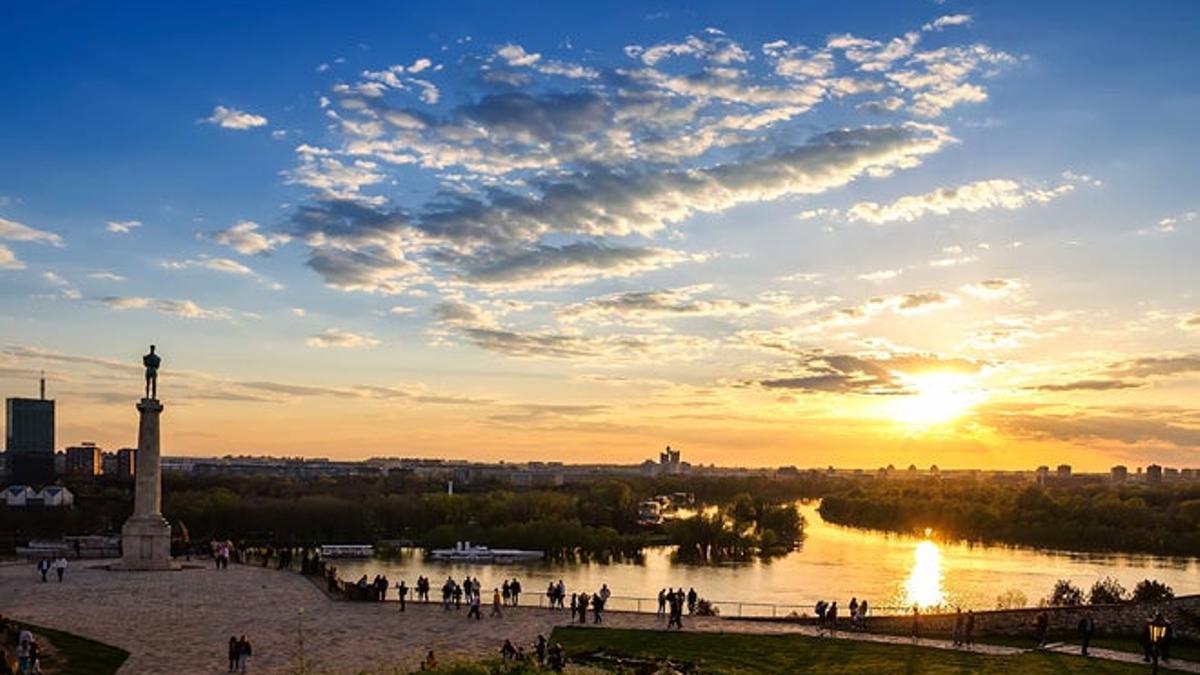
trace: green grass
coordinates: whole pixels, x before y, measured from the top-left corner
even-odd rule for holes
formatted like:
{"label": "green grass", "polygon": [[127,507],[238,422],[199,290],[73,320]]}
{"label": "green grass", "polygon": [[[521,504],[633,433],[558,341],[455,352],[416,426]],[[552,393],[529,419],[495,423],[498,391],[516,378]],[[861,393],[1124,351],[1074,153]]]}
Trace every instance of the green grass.
{"label": "green grass", "polygon": [[1046,652],[1028,653],[1011,656],[991,656],[910,646],[778,635],[721,634],[611,629],[557,628],[551,640],[561,642],[572,659],[602,652],[609,655],[642,658],[670,658],[673,662],[693,664],[701,674],[736,675],[756,673],[820,673],[824,675],[869,673],[873,675],[907,674],[958,675],[1099,675],[1144,674],[1144,667]]}
{"label": "green grass", "polygon": [[[1094,647],[1142,655],[1142,648],[1137,638],[1124,636],[1094,637],[1090,644]],[[1200,661],[1200,643],[1176,639],[1171,647],[1171,659],[1193,661]],[[987,636],[977,640],[978,643],[1004,645],[1028,648],[1033,645],[1033,638],[1028,637]],[[1062,634],[1051,633],[1048,638],[1048,642],[1060,642],[1078,647],[1081,641],[1076,633]]]}
{"label": "green grass", "polygon": [[53,646],[53,654],[42,657],[43,670],[56,673],[69,673],[73,675],[114,675],[130,654],[123,650],[103,643],[62,631],[40,627],[26,623],[20,623],[39,638],[47,641]]}

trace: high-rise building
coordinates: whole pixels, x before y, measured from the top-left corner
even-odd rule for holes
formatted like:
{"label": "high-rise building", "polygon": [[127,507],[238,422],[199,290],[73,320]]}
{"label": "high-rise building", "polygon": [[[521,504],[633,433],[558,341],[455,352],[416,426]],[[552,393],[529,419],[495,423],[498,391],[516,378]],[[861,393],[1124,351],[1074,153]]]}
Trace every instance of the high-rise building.
{"label": "high-rise building", "polygon": [[1062,464],[1057,466],[1056,471],[1056,476],[1059,478],[1070,478],[1072,474],[1072,467],[1066,464]]}
{"label": "high-rise building", "polygon": [[80,446],[67,447],[66,452],[65,473],[72,475],[93,476],[100,475],[103,471],[102,449],[93,442],[83,442]]}
{"label": "high-rise building", "polygon": [[6,403],[6,449],[10,482],[19,485],[40,485],[53,482],[55,478],[54,449],[55,445],[55,402],[45,398],[45,381],[43,377],[40,387],[40,398],[7,398]]}
{"label": "high-rise building", "polygon": [[117,465],[115,474],[122,478],[131,478],[135,475],[136,469],[136,448],[120,448],[116,453],[117,457]]}
{"label": "high-rise building", "polygon": [[1146,467],[1146,481],[1149,483],[1161,483],[1163,478],[1163,470],[1161,466],[1156,464],[1153,464]]}
{"label": "high-rise building", "polygon": [[1124,483],[1128,478],[1128,470],[1126,466],[1122,465],[1118,465],[1111,468],[1110,473],[1110,481],[1117,483]]}

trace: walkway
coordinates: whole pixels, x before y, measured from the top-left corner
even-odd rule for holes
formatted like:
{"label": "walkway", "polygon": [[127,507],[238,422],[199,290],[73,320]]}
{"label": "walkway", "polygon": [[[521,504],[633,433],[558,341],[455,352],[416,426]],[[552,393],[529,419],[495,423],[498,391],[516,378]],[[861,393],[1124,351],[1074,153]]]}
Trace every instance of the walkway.
{"label": "walkway", "polygon": [[[453,658],[476,659],[496,655],[504,638],[523,646],[567,621],[566,611],[535,608],[506,609],[504,618],[488,618],[485,607],[483,621],[466,621],[466,610],[444,612],[439,605],[409,604],[407,612],[399,612],[397,603],[332,602],[309,580],[296,574],[236,565],[223,572],[208,568],[166,573],[120,573],[74,565],[68,570],[65,583],[40,583],[32,566],[0,566],[0,614],[83,635],[126,649],[132,654],[121,674],[224,673],[226,645],[230,636],[246,634],[254,646],[254,672],[267,673],[295,670],[303,648],[304,661],[317,673],[406,672],[415,668],[429,648],[444,662]],[[842,632],[832,635],[811,625],[692,617],[684,618],[687,630],[721,633],[794,634],[953,650],[949,641]],[[659,629],[664,624],[652,615],[617,612],[606,614],[604,627]],[[977,644],[971,651],[996,655],[1017,654],[1021,648]],[[1131,655],[1095,651],[1097,657],[1128,660]]]}

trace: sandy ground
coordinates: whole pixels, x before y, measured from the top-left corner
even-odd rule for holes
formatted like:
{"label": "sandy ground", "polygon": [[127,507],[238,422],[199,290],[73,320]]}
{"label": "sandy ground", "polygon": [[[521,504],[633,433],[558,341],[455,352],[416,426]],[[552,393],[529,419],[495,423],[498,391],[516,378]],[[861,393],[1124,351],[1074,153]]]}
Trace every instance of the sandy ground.
{"label": "sandy ground", "polygon": [[[433,649],[441,661],[495,657],[505,638],[529,649],[538,634],[549,635],[553,627],[567,623],[566,611],[535,608],[505,608],[503,617],[493,619],[485,606],[483,621],[466,620],[466,609],[444,612],[439,605],[410,604],[402,614],[396,602],[372,603],[339,602],[329,599],[310,580],[293,573],[236,565],[222,572],[209,568],[167,572],[114,572],[75,563],[68,571],[65,582],[41,583],[32,565],[0,565],[0,614],[79,634],[128,650],[131,655],[120,674],[226,673],[226,649],[230,635],[247,635],[253,646],[252,673],[299,672],[301,624],[303,628],[304,659],[309,673],[406,673],[415,670],[428,650]],[[816,634],[811,626],[686,617],[687,631]],[[612,612],[605,615],[605,627],[662,628],[664,623],[651,615]],[[857,634],[852,639],[913,644],[909,639]],[[1019,652],[1012,648],[979,646],[975,650],[998,654]],[[950,648],[945,641],[920,640],[922,646]]]}

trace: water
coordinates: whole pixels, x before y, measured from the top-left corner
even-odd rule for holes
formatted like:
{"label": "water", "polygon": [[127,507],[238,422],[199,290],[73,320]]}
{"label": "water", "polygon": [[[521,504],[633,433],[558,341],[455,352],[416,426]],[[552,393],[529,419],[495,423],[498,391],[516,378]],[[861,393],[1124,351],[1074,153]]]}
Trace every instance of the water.
{"label": "water", "polygon": [[[769,561],[704,565],[674,563],[668,547],[651,547],[640,562],[602,563],[570,563],[540,562],[506,565],[442,563],[426,560],[420,550],[407,551],[399,560],[343,560],[336,563],[343,579],[353,580],[363,575],[385,574],[393,585],[403,578],[411,586],[419,574],[430,578],[436,596],[447,574],[459,580],[468,575],[478,577],[487,591],[507,578],[520,577],[525,605],[543,600],[547,582],[564,579],[568,594],[578,591],[593,592],[606,582],[614,595],[610,608],[654,611],[653,603],[634,599],[654,597],[661,587],[694,587],[701,596],[712,599],[725,615],[785,615],[791,611],[811,613],[817,599],[838,600],[843,607],[853,597],[868,599],[878,612],[901,611],[916,604],[926,607],[941,605],[978,609],[996,609],[998,595],[1011,589],[1021,592],[1032,605],[1048,594],[1057,578],[1069,579],[1086,592],[1096,580],[1111,575],[1129,590],[1143,578],[1157,579],[1172,587],[1177,595],[1200,593],[1200,559],[1063,552],[1022,548],[951,543],[838,526],[822,521],[813,504],[800,505],[807,522],[805,541],[799,550]],[[498,547],[506,542],[485,542]]]}

